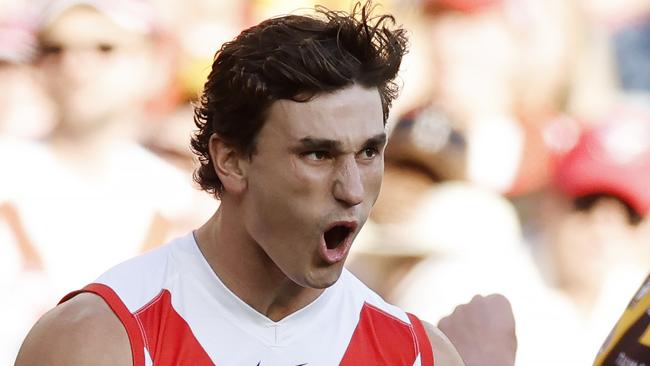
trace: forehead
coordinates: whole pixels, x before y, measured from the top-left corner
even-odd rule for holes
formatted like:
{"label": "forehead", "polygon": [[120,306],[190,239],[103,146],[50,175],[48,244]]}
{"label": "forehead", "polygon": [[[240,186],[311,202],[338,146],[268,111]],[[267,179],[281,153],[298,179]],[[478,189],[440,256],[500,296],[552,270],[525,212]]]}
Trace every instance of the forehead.
{"label": "forehead", "polygon": [[383,113],[380,96],[377,88],[365,88],[358,85],[354,85],[332,93],[319,95],[307,102],[296,102],[288,100],[280,100],[273,103],[269,110],[266,122],[259,135],[260,141],[267,137],[279,137],[291,142],[307,137],[336,140],[345,143],[356,143],[384,132]]}

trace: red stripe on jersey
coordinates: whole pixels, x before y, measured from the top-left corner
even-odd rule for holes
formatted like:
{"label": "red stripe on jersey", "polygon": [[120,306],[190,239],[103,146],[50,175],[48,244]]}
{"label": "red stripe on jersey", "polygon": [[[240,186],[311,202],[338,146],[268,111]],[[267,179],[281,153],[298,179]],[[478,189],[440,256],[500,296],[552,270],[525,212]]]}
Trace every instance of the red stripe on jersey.
{"label": "red stripe on jersey", "polygon": [[174,309],[171,302],[171,293],[167,290],[162,290],[157,297],[135,313],[136,318],[142,328],[145,335],[146,346],[155,365],[165,366],[170,365],[190,365],[201,366],[214,364],[194,335],[188,324]]}
{"label": "red stripe on jersey", "polygon": [[107,286],[100,284],[91,284],[86,286],[82,289],[68,294],[58,303],[60,304],[68,300],[81,293],[87,292],[95,294],[99,296],[104,300],[114,313],[118,317],[125,328],[130,342],[133,366],[144,366],[144,346],[143,337],[138,322],[118,296],[112,289]]}
{"label": "red stripe on jersey", "polygon": [[412,366],[418,356],[417,343],[414,331],[411,325],[365,302],[360,314],[360,318],[351,340],[339,366],[356,366],[361,365]]}
{"label": "red stripe on jersey", "polygon": [[419,351],[421,356],[421,366],[434,366],[434,359],[432,347],[427,334],[420,319],[413,314],[407,313],[416,335],[417,341],[419,347]]}

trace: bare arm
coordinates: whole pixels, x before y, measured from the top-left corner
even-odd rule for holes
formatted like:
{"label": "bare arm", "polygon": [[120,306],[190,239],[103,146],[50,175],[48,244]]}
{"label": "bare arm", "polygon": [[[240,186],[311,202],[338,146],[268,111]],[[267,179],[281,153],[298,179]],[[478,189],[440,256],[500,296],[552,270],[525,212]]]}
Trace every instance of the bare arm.
{"label": "bare arm", "polygon": [[121,323],[103,300],[96,295],[84,293],[56,307],[41,318],[31,330],[22,345],[16,361],[15,366],[49,366],[62,365],[75,366],[79,365],[114,366],[132,366],[131,348],[126,331]]}
{"label": "bare arm", "polygon": [[423,325],[429,338],[433,351],[435,365],[448,366],[465,366],[459,353],[451,342],[440,329],[427,322],[423,321]]}
{"label": "bare arm", "polygon": [[34,269],[39,270],[43,269],[43,265],[41,257],[33,244],[29,236],[18,211],[15,206],[9,202],[0,203],[0,219],[5,218],[11,230],[15,236],[18,246],[18,248],[22,256],[24,269]]}
{"label": "bare arm", "polygon": [[466,366],[514,366],[517,344],[514,318],[510,303],[503,295],[497,295],[481,296],[477,295],[469,303],[458,306],[452,314],[440,320],[438,327],[449,339],[461,356]]}

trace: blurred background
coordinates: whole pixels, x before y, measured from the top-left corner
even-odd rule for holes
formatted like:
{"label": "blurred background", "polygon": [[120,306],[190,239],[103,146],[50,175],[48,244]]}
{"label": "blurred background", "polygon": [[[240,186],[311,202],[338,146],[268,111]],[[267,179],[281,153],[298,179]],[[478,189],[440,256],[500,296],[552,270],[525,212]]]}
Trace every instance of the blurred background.
{"label": "blurred background", "polygon": [[[519,342],[517,365],[589,365],[650,267],[650,0],[390,0],[376,1],[378,12],[389,12],[409,31],[411,44],[398,80],[403,89],[391,112],[384,184],[379,202],[356,242],[347,266],[384,297],[434,324],[476,293],[502,292],[512,300]],[[28,329],[66,293],[86,285],[111,266],[202,224],[219,203],[193,185],[191,177],[195,164],[188,143],[193,128],[192,109],[219,45],[265,18],[321,4],[333,9],[351,10],[351,1],[207,0],[0,0],[0,294],[0,364],[11,364]]]}

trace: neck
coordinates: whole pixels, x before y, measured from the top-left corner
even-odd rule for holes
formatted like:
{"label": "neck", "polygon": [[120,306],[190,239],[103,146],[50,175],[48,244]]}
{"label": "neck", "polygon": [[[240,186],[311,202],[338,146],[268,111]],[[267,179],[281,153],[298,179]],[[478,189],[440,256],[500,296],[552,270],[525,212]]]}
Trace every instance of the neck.
{"label": "neck", "polygon": [[228,208],[232,202],[225,199],[218,210],[209,221],[196,231],[195,236],[201,251],[213,270],[223,283],[239,298],[261,314],[274,321],[278,321],[313,302],[324,290],[318,289],[304,288],[294,282],[284,274],[258,244],[251,238],[236,211]]}

